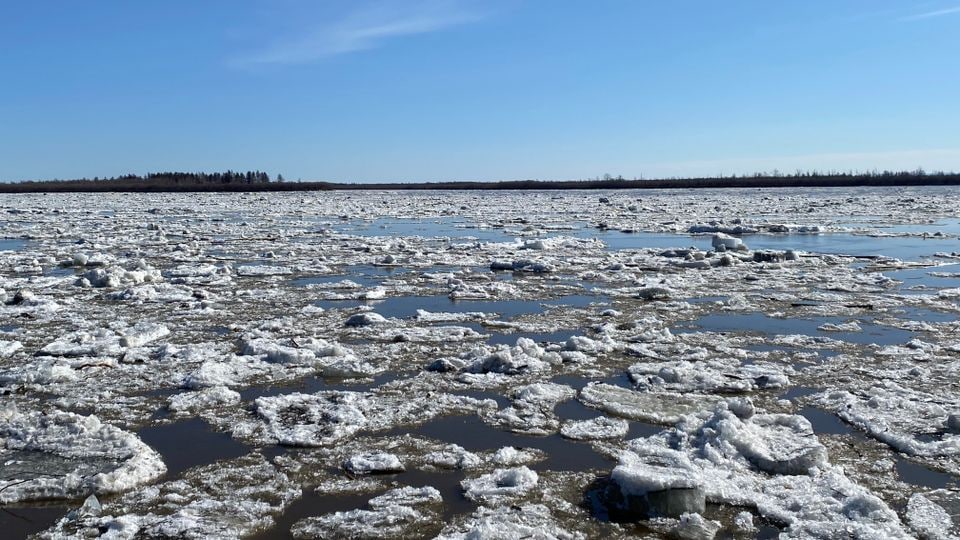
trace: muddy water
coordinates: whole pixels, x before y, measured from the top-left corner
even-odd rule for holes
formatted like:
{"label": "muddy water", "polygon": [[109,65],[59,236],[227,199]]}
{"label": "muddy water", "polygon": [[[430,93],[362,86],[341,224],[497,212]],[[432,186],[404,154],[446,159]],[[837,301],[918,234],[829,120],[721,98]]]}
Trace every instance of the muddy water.
{"label": "muddy water", "polygon": [[12,539],[25,538],[30,535],[41,532],[55,523],[72,508],[80,504],[80,501],[75,505],[69,505],[61,503],[53,504],[40,503],[28,505],[18,505],[0,506],[0,537]]}
{"label": "muddy water", "polygon": [[321,391],[344,391],[365,392],[397,379],[398,375],[387,371],[372,378],[348,379],[330,378],[312,375],[295,382],[266,386],[256,386],[239,390],[242,401],[249,402],[259,397],[266,397],[294,393],[313,393]]}
{"label": "muddy water", "polygon": [[296,522],[305,518],[321,516],[327,514],[369,508],[367,502],[371,499],[394,487],[407,486],[417,487],[430,486],[438,490],[443,498],[443,508],[441,515],[444,522],[449,522],[453,517],[472,513],[478,505],[464,497],[461,483],[465,478],[465,474],[461,471],[428,472],[420,471],[410,471],[402,473],[378,476],[389,487],[360,494],[343,494],[335,495],[318,493],[310,488],[306,488],[302,497],[294,502],[275,520],[276,526],[267,531],[252,536],[251,540],[285,540],[291,538],[289,531]]}
{"label": "muddy water", "polygon": [[248,454],[252,449],[237,441],[227,434],[214,431],[207,423],[197,417],[168,424],[143,428],[136,433],[147,444],[160,453],[167,468],[166,479],[174,479],[187,469],[241,456]]}
{"label": "muddy water", "polygon": [[[948,474],[910,461],[899,453],[891,451],[890,455],[895,462],[895,468],[900,479],[910,484],[930,489],[939,489],[953,487],[960,487],[960,479]],[[847,424],[835,415],[813,407],[805,407],[798,412],[811,422],[815,433],[819,435],[844,435],[856,438],[862,441],[868,438],[866,434]]]}
{"label": "muddy water", "polygon": [[319,494],[313,491],[304,490],[303,496],[291,504],[280,516],[275,519],[276,524],[273,528],[250,537],[253,540],[288,540],[292,538],[290,530],[297,521],[309,517],[317,516],[340,511],[347,511],[364,507],[367,501],[383,492],[378,492],[366,494],[348,494],[333,495]]}
{"label": "muddy water", "polygon": [[901,479],[911,484],[925,487],[931,489],[940,489],[949,488],[956,489],[960,488],[960,479],[946,473],[934,470],[919,464],[910,461],[898,455],[896,461],[896,470]]}
{"label": "muddy water", "polygon": [[[578,471],[601,471],[609,469],[615,463],[590,449],[590,444],[570,441],[556,435],[541,437],[514,434],[488,426],[477,417],[472,416],[446,416],[435,419],[420,426],[399,428],[380,434],[384,437],[398,437],[408,434],[458,444],[470,451],[496,450],[505,446],[540,449],[548,454],[548,458],[531,466],[535,470]],[[302,498],[295,502],[278,518],[276,527],[253,537],[257,540],[288,539],[291,526],[299,520],[309,517],[367,507],[367,501],[386,490],[356,495],[323,495],[307,490]],[[461,484],[467,475],[462,471],[409,471],[401,473],[380,476],[383,480],[394,485],[431,486],[440,491],[443,501],[443,522],[448,522],[456,516],[469,514],[477,508],[478,504],[465,498]]]}
{"label": "muddy water", "polygon": [[384,437],[401,436],[407,433],[417,436],[430,438],[449,443],[455,443],[470,451],[496,450],[506,446],[540,449],[548,455],[547,459],[530,467],[537,470],[576,471],[605,470],[611,468],[612,462],[596,452],[586,443],[570,441],[556,434],[542,437],[516,434],[494,428],[484,423],[478,416],[470,416],[449,416],[439,417],[416,428],[400,428],[385,433]]}

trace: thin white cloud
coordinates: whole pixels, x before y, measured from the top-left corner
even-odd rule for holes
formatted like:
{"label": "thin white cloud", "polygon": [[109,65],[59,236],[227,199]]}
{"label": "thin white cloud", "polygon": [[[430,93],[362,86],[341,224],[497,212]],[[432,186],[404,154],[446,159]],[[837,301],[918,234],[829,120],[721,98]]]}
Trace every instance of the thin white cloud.
{"label": "thin white cloud", "polygon": [[914,21],[938,17],[947,15],[960,13],[960,5],[955,7],[949,8],[926,12],[904,17],[899,20],[903,21]]}
{"label": "thin white cloud", "polygon": [[476,22],[484,18],[484,14],[470,9],[463,1],[451,0],[412,0],[403,2],[374,4],[348,14],[340,19],[317,26],[292,39],[276,41],[263,49],[236,59],[230,63],[236,66],[247,67],[259,65],[294,64],[304,64],[347,53],[378,48],[391,39],[433,32],[458,25]]}

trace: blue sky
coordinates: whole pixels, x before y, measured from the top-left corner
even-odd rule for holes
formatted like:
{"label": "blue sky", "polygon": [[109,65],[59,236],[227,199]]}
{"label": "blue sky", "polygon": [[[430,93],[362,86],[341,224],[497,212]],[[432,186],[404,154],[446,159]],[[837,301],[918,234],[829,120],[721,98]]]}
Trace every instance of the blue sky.
{"label": "blue sky", "polygon": [[0,28],[0,180],[88,177],[166,170],[262,169],[294,180],[403,181],[590,178],[605,174],[650,177],[744,173],[758,170],[912,168],[960,169],[960,1],[810,0],[782,1],[500,0],[318,0],[12,1],[5,2]]}

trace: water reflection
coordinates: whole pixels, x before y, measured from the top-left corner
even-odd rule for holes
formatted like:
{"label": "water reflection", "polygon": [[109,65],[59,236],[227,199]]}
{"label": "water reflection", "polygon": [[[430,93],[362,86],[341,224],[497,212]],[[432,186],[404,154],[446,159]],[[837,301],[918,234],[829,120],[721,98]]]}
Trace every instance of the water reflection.
{"label": "water reflection", "polygon": [[[907,294],[931,294],[942,288],[953,288],[960,287],[960,265],[956,264],[913,268],[884,272],[884,276],[904,282],[899,286],[900,292]],[[942,274],[958,274],[955,276],[947,276]]]}
{"label": "water reflection", "polygon": [[216,432],[205,422],[197,417],[169,424],[142,428],[136,433],[144,442],[160,453],[167,468],[166,478],[177,478],[185,469],[243,456],[250,452],[250,448],[234,439],[228,434]]}
{"label": "water reflection", "polygon": [[399,436],[408,433],[415,436],[424,437],[457,444],[469,451],[492,451],[506,446],[525,448],[534,448],[544,451],[549,457],[545,460],[530,466],[536,470],[576,471],[609,470],[614,462],[595,452],[588,443],[572,441],[558,435],[540,436],[521,435],[497,429],[486,424],[478,416],[445,416],[434,419],[418,427],[399,428],[385,434],[386,437]]}
{"label": "water reflection", "polygon": [[915,337],[914,332],[887,326],[883,326],[861,320],[857,320],[862,332],[834,331],[821,330],[820,327],[826,324],[840,325],[851,321],[843,317],[783,318],[770,317],[762,313],[714,313],[703,316],[689,324],[676,329],[676,333],[687,333],[700,331],[746,333],[759,333],[773,335],[791,335],[796,334],[833,339],[866,345],[871,344],[885,345],[904,344]]}
{"label": "water reflection", "polygon": [[0,251],[19,251],[25,248],[27,244],[26,240],[14,239],[0,239]]}
{"label": "water reflection", "polygon": [[418,309],[436,313],[496,313],[502,318],[511,318],[521,315],[542,313],[546,308],[559,306],[580,307],[587,307],[594,303],[599,303],[598,297],[585,295],[571,295],[549,300],[454,300],[445,295],[434,295],[430,296],[409,296],[391,297],[381,301],[333,300],[319,300],[313,304],[326,309],[351,309],[364,305],[372,307],[375,312],[387,318],[410,318],[416,316]]}

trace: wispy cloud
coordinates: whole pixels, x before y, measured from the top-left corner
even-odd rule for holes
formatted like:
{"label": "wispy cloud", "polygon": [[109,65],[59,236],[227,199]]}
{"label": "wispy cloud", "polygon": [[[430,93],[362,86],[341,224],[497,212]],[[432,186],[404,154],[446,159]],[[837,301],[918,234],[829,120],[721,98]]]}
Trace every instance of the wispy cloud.
{"label": "wispy cloud", "polygon": [[485,14],[471,8],[461,0],[410,0],[402,2],[373,4],[347,14],[336,20],[320,24],[291,39],[279,40],[262,49],[234,59],[231,64],[240,67],[283,64],[304,64],[347,53],[378,48],[391,39],[439,31],[454,26],[480,21],[485,18]]}
{"label": "wispy cloud", "polygon": [[938,17],[947,15],[960,13],[960,6],[955,6],[955,7],[925,12],[901,18],[900,21],[914,21]]}

